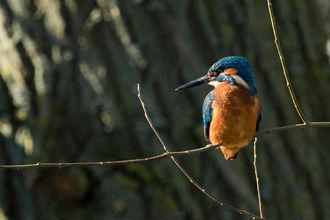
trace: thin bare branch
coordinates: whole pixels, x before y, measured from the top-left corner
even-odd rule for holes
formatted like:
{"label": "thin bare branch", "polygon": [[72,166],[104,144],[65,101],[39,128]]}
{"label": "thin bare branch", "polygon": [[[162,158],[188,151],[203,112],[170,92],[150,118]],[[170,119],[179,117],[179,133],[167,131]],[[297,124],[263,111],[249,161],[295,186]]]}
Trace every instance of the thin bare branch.
{"label": "thin bare branch", "polygon": [[253,162],[255,170],[256,183],[257,187],[258,200],[259,204],[260,217],[263,218],[262,206],[260,192],[259,183],[259,179],[257,169],[257,154],[256,150],[257,138],[255,138],[254,145],[254,162]]}
{"label": "thin bare branch", "polygon": [[[243,214],[253,218],[254,219],[264,219],[242,209],[239,209],[216,198],[192,178],[189,174],[179,163],[174,156],[171,156],[171,158],[174,162],[185,175],[190,181],[193,184],[205,194],[213,200],[221,205],[225,207],[241,214]],[[145,116],[150,126],[156,135],[163,146],[164,150],[168,153],[170,152],[161,138],[158,132],[154,127],[147,113],[144,102],[143,102],[140,91],[140,87],[137,83],[138,96],[145,114]]]}
{"label": "thin bare branch", "polygon": [[169,156],[175,156],[188,155],[192,154],[201,153],[208,150],[216,148],[220,146],[219,144],[215,145],[207,145],[207,146],[196,149],[183,151],[175,152],[169,152],[169,151],[160,155],[158,155],[151,157],[138,159],[126,160],[117,161],[95,162],[87,162],[65,163],[40,163],[20,165],[0,165],[0,168],[15,169],[27,168],[36,167],[60,167],[58,168],[73,166],[98,166],[115,165],[119,165],[135,163],[146,162],[162,159]]}
{"label": "thin bare branch", "polygon": [[284,75],[286,80],[287,86],[289,90],[292,100],[297,112],[304,124],[309,124],[309,122],[304,115],[299,105],[294,92],[289,76],[288,71],[286,66],[285,61],[280,44],[277,31],[275,19],[272,6],[271,0],[267,0],[270,17],[273,31],[275,40],[274,41],[275,45],[276,45],[279,56],[281,63]]}
{"label": "thin bare branch", "polygon": [[268,134],[285,131],[297,129],[307,128],[314,127],[330,127],[330,122],[310,122],[307,124],[298,124],[286,126],[272,128],[263,130],[255,133],[255,136],[258,136],[264,134]]}

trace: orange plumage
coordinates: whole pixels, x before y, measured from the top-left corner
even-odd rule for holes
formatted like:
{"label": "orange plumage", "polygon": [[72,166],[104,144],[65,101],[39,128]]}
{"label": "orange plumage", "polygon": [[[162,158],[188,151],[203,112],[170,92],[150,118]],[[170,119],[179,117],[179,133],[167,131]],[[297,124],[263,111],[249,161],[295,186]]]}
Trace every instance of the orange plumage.
{"label": "orange plumage", "polygon": [[214,89],[214,94],[215,98],[211,106],[212,112],[210,126],[210,140],[212,144],[224,144],[220,148],[224,155],[225,159],[234,159],[240,148],[246,146],[252,139],[256,130],[256,125],[261,105],[259,99],[255,96],[249,96],[245,89],[241,86],[235,85],[231,85],[227,83],[222,83]]}

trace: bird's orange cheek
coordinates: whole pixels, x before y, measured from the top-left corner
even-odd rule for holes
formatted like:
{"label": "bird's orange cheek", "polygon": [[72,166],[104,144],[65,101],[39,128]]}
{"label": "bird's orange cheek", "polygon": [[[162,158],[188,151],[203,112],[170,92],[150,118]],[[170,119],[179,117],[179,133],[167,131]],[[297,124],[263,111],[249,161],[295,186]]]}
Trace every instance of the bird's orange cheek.
{"label": "bird's orange cheek", "polygon": [[238,69],[232,68],[228,68],[230,69],[226,69],[222,74],[229,75],[227,76],[232,76],[236,75],[238,71],[236,70]]}

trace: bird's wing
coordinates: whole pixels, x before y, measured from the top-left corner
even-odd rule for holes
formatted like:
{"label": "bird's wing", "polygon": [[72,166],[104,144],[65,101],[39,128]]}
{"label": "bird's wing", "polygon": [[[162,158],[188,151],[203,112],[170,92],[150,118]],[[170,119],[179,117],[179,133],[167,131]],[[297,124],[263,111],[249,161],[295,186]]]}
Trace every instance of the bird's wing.
{"label": "bird's wing", "polygon": [[204,101],[203,106],[202,112],[203,110],[203,115],[204,131],[204,135],[206,140],[209,140],[209,131],[211,119],[212,112],[212,108],[211,108],[213,100],[214,100],[214,95],[213,91],[215,90],[213,90],[205,97]]}
{"label": "bird's wing", "polygon": [[262,120],[262,109],[260,106],[260,109],[257,120],[256,127],[256,131],[260,130],[259,129],[259,126]]}

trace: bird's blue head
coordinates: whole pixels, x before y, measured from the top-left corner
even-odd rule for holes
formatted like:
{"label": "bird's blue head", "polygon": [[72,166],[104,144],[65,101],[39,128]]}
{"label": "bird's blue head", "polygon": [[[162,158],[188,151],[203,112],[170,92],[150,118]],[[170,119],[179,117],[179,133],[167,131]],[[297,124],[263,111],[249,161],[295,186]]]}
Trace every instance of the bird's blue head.
{"label": "bird's blue head", "polygon": [[176,89],[177,90],[183,89],[203,84],[207,83],[216,87],[221,83],[224,82],[234,85],[234,84],[242,86],[248,90],[249,95],[253,95],[257,93],[256,85],[249,61],[243,57],[235,56],[230,56],[221,59],[212,65],[206,75],[183,85]]}

